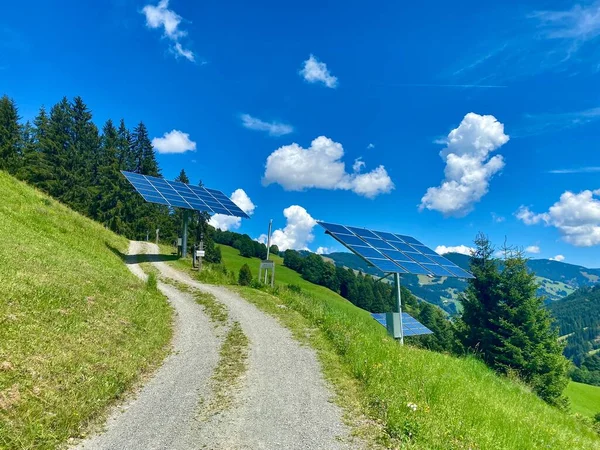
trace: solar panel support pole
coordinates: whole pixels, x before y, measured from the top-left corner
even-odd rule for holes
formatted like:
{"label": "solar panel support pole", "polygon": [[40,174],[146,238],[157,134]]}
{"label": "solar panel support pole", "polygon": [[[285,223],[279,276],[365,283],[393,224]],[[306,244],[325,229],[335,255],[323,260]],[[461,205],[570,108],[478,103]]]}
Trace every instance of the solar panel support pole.
{"label": "solar panel support pole", "polygon": [[182,256],[184,259],[187,255],[187,248],[188,226],[188,210],[184,210],[183,213],[183,230],[182,235],[183,233],[182,240]]}
{"label": "solar panel support pole", "polygon": [[403,345],[404,343],[404,335],[403,322],[402,311],[401,288],[401,281],[399,272],[394,274],[396,289],[397,308],[399,313],[400,329],[400,344]]}

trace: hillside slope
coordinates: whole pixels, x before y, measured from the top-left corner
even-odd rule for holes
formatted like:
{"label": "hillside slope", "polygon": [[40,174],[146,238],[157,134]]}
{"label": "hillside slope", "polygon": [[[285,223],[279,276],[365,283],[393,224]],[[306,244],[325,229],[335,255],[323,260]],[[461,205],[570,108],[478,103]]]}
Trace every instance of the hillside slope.
{"label": "hillside slope", "polygon": [[[600,269],[590,269],[580,266],[554,261],[539,259],[541,260],[529,260],[528,267],[536,274],[540,287],[538,294],[544,296],[550,301],[556,301],[574,292],[577,288],[592,285],[600,280]],[[425,276],[405,275],[402,283],[416,296],[440,307],[452,315],[460,309],[460,304],[457,300],[459,293],[463,292],[467,285],[466,280],[451,278],[437,278],[431,279]],[[336,264],[375,275],[381,276],[378,270],[369,266],[360,258],[352,253],[344,252],[337,252],[323,256]],[[469,256],[456,253],[449,253],[444,256],[467,271],[469,267]]]}
{"label": "hillside slope", "polygon": [[122,258],[129,242],[0,171],[0,237],[0,375],[0,448],[53,448],[81,432],[86,423],[98,416],[110,402],[123,393],[141,374],[164,356],[171,333],[171,311],[165,299],[154,289],[148,287],[129,272]]}
{"label": "hillside slope", "polygon": [[[365,411],[371,418],[382,423],[386,434],[391,438],[401,441],[406,448],[424,449],[433,448],[456,449],[476,448],[485,449],[521,449],[554,448],[591,449],[600,448],[600,440],[592,430],[571,416],[547,405],[522,385],[498,376],[474,358],[457,358],[407,346],[401,347],[386,335],[386,331],[365,312],[329,290],[305,281],[295,272],[281,265],[281,258],[273,258],[277,261],[276,274],[278,288],[270,293],[250,288],[240,288],[243,295],[268,311],[281,314],[290,309],[300,313],[314,328],[318,328],[334,348],[346,371],[358,382],[365,397]],[[241,257],[236,249],[221,245],[224,264],[228,270],[237,272],[242,265],[247,263],[256,277],[260,260]],[[200,279],[226,282],[232,279],[225,276],[218,278],[219,270],[208,267],[199,275]],[[189,262],[179,261],[174,264],[181,268],[189,267]],[[296,285],[292,290],[285,287],[289,284]]]}

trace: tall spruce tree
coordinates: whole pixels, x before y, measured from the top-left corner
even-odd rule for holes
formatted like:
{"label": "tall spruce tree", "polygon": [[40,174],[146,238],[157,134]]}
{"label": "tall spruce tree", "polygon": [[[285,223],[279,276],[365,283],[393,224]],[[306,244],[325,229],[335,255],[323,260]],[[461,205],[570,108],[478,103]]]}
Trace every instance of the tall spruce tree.
{"label": "tall spruce tree", "polygon": [[0,168],[14,174],[18,170],[21,160],[21,156],[23,144],[22,140],[21,127],[19,123],[19,117],[17,107],[14,101],[5,95],[0,98]]}
{"label": "tall spruce tree", "polygon": [[152,144],[149,137],[147,129],[143,122],[141,122],[134,130],[131,137],[132,150],[135,160],[135,166],[134,171],[145,175],[156,176],[160,176],[160,172]]}
{"label": "tall spruce tree", "polygon": [[475,350],[489,366],[501,373],[515,374],[534,389],[537,394],[549,403],[557,405],[565,404],[561,394],[566,386],[567,361],[562,355],[562,346],[558,340],[558,330],[554,326],[541,298],[536,295],[538,286],[533,273],[529,272],[526,264],[527,260],[518,252],[508,249],[504,251],[503,271],[499,270],[497,262],[493,257],[494,249],[485,235],[478,235],[476,239],[476,250],[471,260],[471,271],[476,278],[470,281],[466,292],[463,297],[463,312],[459,322],[460,336],[465,347]]}

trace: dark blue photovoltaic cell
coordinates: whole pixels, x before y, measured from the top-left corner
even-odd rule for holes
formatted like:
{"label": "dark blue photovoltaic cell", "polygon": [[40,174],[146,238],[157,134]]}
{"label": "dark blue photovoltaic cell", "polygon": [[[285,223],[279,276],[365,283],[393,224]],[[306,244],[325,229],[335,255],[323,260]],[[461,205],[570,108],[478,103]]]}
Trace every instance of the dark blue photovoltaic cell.
{"label": "dark blue photovoltaic cell", "polygon": [[466,271],[455,265],[453,266],[444,266],[444,268],[450,271],[457,277],[471,279],[475,278],[473,275]]}
{"label": "dark blue photovoltaic cell", "polygon": [[412,259],[419,263],[432,263],[432,260],[431,260],[424,255],[420,253],[412,252],[403,252]]}
{"label": "dark blue photovoltaic cell", "polygon": [[328,231],[335,233],[348,234],[353,234],[345,227],[340,225],[323,222],[319,222],[320,225]]}
{"label": "dark blue photovoltaic cell", "polygon": [[415,239],[409,236],[401,235],[397,234],[396,236],[402,240],[403,241],[409,244],[414,244],[423,245],[422,243]]}
{"label": "dark blue photovoltaic cell", "polygon": [[396,250],[382,250],[382,251],[386,256],[395,261],[399,263],[403,261],[408,262],[412,262],[412,260],[403,253]]}
{"label": "dark blue photovoltaic cell", "polygon": [[394,247],[393,247],[382,239],[376,239],[365,237],[364,240],[374,247],[380,250],[385,249],[390,250],[394,250]]}
{"label": "dark blue photovoltaic cell", "polygon": [[375,249],[371,247],[351,246],[347,246],[349,249],[356,253],[360,256],[364,258],[385,258],[385,256]]}
{"label": "dark blue photovoltaic cell", "polygon": [[409,273],[387,258],[385,259],[367,258],[367,261],[384,272],[385,273]]}
{"label": "dark blue photovoltaic cell", "polygon": [[415,249],[415,250],[424,254],[428,256],[431,255],[438,256],[438,253],[423,245],[421,245],[411,244],[411,247]]}
{"label": "dark blue photovoltaic cell", "polygon": [[445,266],[447,265],[449,266],[453,266],[456,265],[444,257],[437,255],[427,255],[427,257],[438,264]]}
{"label": "dark blue photovoltaic cell", "polygon": [[398,238],[393,234],[388,232],[376,231],[372,231],[376,234],[381,238],[387,241],[393,241],[398,242]]}
{"label": "dark blue photovoltaic cell", "polygon": [[343,243],[343,244],[353,246],[366,246],[369,244],[366,244],[363,240],[358,237],[354,235],[348,235],[335,233],[331,233],[334,237]]}
{"label": "dark blue photovoltaic cell", "polygon": [[208,190],[202,187],[197,187],[174,181],[169,181],[159,178],[122,171],[122,173],[133,186],[144,198],[147,202],[163,204],[170,206],[235,216],[249,218],[249,216],[221,192],[216,190]]}
{"label": "dark blue photovoltaic cell", "polygon": [[439,265],[435,264],[422,264],[426,269],[430,271],[433,275],[438,276],[442,276],[453,277],[453,273],[448,271],[447,269]]}
{"label": "dark blue photovoltaic cell", "polygon": [[396,242],[391,241],[390,244],[392,245],[399,250],[404,252],[409,251],[414,251],[414,248],[413,248],[407,244]]}
{"label": "dark blue photovoltaic cell", "polygon": [[402,267],[408,271],[408,273],[419,275],[430,275],[430,272],[425,269],[421,265],[414,262],[398,262]]}
{"label": "dark blue photovoltaic cell", "polygon": [[474,278],[471,274],[460,268],[450,261],[444,258],[412,237],[381,231],[374,231],[361,228],[328,223],[318,221],[318,223],[326,229],[328,233],[370,264],[387,273],[408,273],[412,274],[445,277]]}
{"label": "dark blue photovoltaic cell", "polygon": [[[402,324],[403,334],[405,337],[429,334],[433,334],[433,332],[429,329],[420,323],[410,315],[406,313],[402,313]],[[385,313],[371,313],[371,316],[379,323],[387,329],[387,321]]]}
{"label": "dark blue photovoltaic cell", "polygon": [[347,228],[355,234],[361,237],[378,238],[378,236],[368,230],[363,228],[351,227],[345,227]]}

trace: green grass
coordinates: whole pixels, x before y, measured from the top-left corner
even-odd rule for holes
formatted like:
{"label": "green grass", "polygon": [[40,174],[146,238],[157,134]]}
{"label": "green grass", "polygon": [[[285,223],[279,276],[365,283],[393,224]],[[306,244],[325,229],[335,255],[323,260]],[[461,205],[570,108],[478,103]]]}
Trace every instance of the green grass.
{"label": "green grass", "polygon": [[565,392],[571,403],[571,409],[575,412],[588,417],[593,417],[600,412],[600,387],[574,382],[570,382]]}
{"label": "green grass", "polygon": [[212,396],[209,403],[202,408],[202,419],[205,420],[230,408],[234,401],[236,393],[242,377],[247,372],[247,362],[249,342],[238,321],[233,322],[225,338],[221,347],[219,361],[211,379]]}
{"label": "green grass", "polygon": [[0,448],[54,448],[85,431],[88,424],[101,418],[109,404],[120,396],[166,355],[171,333],[171,310],[166,300],[150,282],[148,286],[129,272],[122,259],[129,242],[1,172],[0,237]]}
{"label": "green grass", "polygon": [[[277,285],[276,297],[251,288],[238,288],[245,297],[270,313],[279,317],[289,308],[304,317],[307,329],[324,336],[333,352],[319,352],[326,376],[335,384],[338,392],[355,382],[357,391],[351,397],[354,404],[350,408],[358,409],[376,424],[381,424],[385,435],[384,443],[400,443],[405,448],[428,449],[526,449],[549,448],[589,449],[600,448],[600,439],[588,425],[568,414],[547,405],[521,384],[496,375],[475,358],[457,358],[407,346],[401,347],[386,335],[385,330],[366,313],[327,289],[307,283],[296,273],[282,266],[279,258],[276,270]],[[240,257],[236,249],[221,246],[225,266],[236,271],[247,262],[256,277],[259,260]],[[300,286],[302,292],[296,293],[284,288],[288,283]],[[178,262],[179,267],[187,267],[186,262]],[[416,412],[408,405],[416,404]],[[343,396],[337,399],[345,403]]]}

